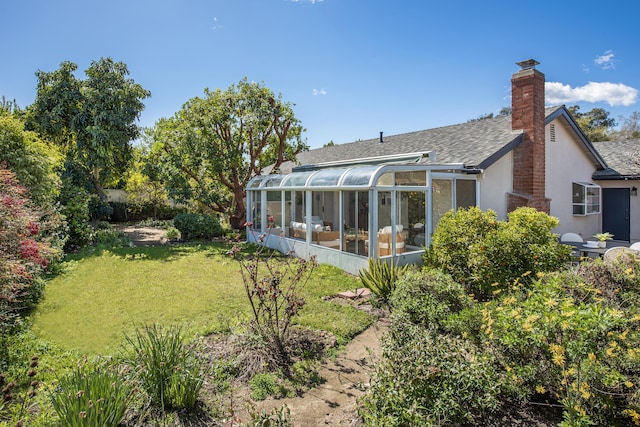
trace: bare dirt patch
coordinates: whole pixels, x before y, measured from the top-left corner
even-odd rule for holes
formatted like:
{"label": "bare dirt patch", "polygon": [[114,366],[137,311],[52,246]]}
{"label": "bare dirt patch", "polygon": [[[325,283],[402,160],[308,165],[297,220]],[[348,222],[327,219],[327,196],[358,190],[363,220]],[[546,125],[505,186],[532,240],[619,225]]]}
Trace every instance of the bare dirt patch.
{"label": "bare dirt patch", "polygon": [[132,225],[117,225],[116,229],[126,234],[135,247],[144,246],[157,246],[166,244],[168,241],[165,236],[165,230],[161,228],[151,227],[143,227]]}

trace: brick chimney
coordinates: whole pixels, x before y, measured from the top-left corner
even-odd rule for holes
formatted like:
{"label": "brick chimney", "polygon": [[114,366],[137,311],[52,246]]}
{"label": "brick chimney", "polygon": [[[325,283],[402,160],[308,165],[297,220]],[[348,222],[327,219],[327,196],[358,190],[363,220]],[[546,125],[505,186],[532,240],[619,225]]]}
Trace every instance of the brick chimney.
{"label": "brick chimney", "polygon": [[522,68],[512,76],[512,130],[523,131],[522,142],[513,152],[513,192],[508,195],[508,204],[507,208],[509,212],[523,206],[533,207],[546,213],[550,213],[550,200],[545,197],[545,95],[544,91],[545,79],[544,74],[536,69],[537,61],[532,59],[517,63]]}

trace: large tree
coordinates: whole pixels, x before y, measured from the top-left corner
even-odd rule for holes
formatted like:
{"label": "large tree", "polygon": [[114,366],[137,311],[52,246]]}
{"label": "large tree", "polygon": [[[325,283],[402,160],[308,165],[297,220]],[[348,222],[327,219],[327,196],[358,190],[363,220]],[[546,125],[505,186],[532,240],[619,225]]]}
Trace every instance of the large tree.
{"label": "large tree", "polygon": [[596,108],[584,113],[580,112],[580,108],[577,104],[573,106],[567,107],[577,123],[590,141],[595,142],[609,140],[613,129],[616,125],[615,119],[609,117],[609,112],[601,108]]}
{"label": "large tree", "polygon": [[121,62],[116,62],[109,58],[103,58],[98,61],[93,61],[86,71],[87,79],[79,80],[74,75],[78,65],[68,62],[63,62],[58,70],[51,72],[38,71],[36,75],[38,79],[37,94],[36,99],[30,110],[32,122],[38,131],[60,146],[67,158],[76,168],[84,172],[85,178],[92,183],[101,199],[106,199],[103,189],[103,183],[108,179],[123,173],[131,157],[131,142],[138,137],[140,132],[137,121],[144,108],[143,100],[151,93],[128,77],[129,73],[127,66]]}
{"label": "large tree", "polygon": [[273,165],[273,170],[277,170],[284,161],[293,160],[300,151],[309,149],[302,138],[303,127],[293,113],[292,104],[285,102],[262,84],[249,82],[246,78],[225,90],[205,91],[204,96],[191,99],[172,118],[160,120],[153,131],[155,144],[151,154],[157,156],[170,196],[179,201],[185,202],[196,201],[214,211],[227,214],[233,227],[239,228],[246,218],[245,189],[250,178],[261,173],[266,166]]}

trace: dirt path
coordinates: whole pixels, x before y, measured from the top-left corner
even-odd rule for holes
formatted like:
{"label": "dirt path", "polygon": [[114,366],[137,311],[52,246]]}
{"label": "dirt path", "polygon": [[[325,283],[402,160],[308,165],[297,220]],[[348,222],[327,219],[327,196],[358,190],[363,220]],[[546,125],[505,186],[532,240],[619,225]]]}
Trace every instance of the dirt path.
{"label": "dirt path", "polygon": [[320,426],[324,425],[339,426],[361,426],[357,412],[357,399],[361,396],[368,385],[374,362],[380,359],[381,353],[380,341],[382,336],[388,329],[387,323],[384,319],[376,322],[346,345],[345,350],[333,360],[326,361],[318,372],[325,381],[317,388],[310,391],[299,397],[267,400],[258,404],[256,409],[270,411],[274,408],[281,408],[284,403],[288,406],[295,426]]}

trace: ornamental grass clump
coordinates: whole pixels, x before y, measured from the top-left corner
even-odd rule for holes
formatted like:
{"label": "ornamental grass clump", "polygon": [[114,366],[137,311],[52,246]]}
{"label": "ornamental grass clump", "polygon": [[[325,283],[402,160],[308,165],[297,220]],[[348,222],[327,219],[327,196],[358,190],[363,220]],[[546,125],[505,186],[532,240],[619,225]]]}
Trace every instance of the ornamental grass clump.
{"label": "ornamental grass clump", "polygon": [[185,408],[190,408],[194,406],[203,383],[205,374],[204,361],[199,355],[198,348],[194,342],[189,342],[182,333],[182,328],[178,326],[163,328],[157,325],[151,325],[136,330],[134,336],[125,336],[125,345],[122,359],[132,370],[133,376],[150,398],[152,403],[163,409],[167,407],[178,409]]}
{"label": "ornamental grass clump", "polygon": [[132,388],[115,369],[104,364],[93,366],[86,364],[80,364],[59,380],[51,395],[51,401],[61,425],[72,427],[86,427],[90,426],[117,427],[124,418],[125,413],[132,397]]}

